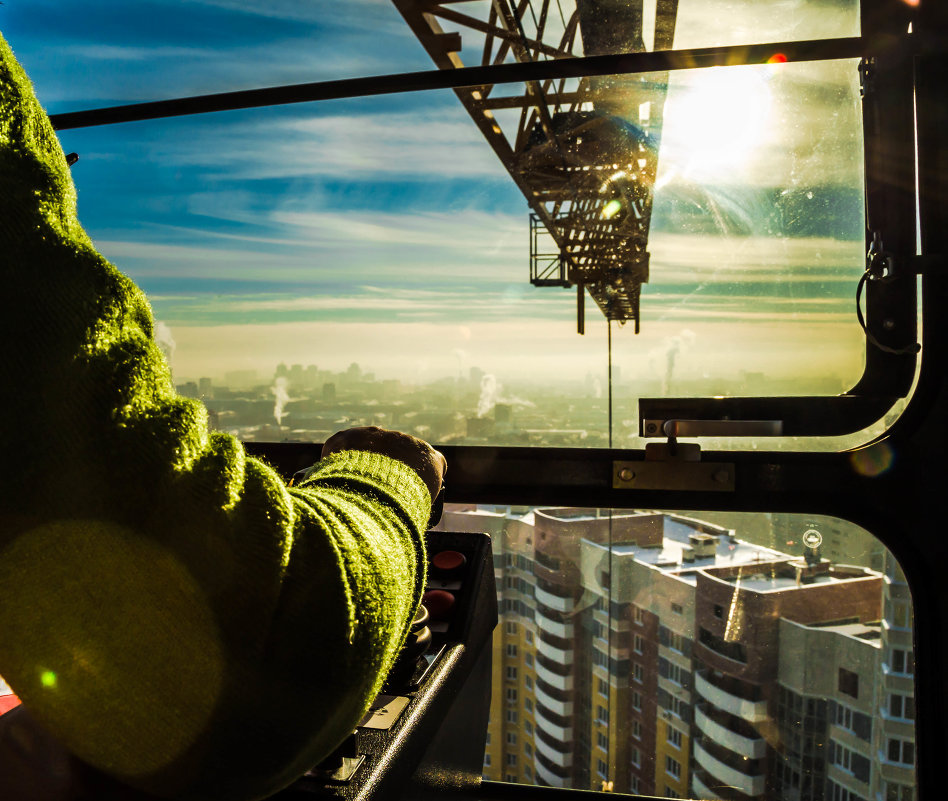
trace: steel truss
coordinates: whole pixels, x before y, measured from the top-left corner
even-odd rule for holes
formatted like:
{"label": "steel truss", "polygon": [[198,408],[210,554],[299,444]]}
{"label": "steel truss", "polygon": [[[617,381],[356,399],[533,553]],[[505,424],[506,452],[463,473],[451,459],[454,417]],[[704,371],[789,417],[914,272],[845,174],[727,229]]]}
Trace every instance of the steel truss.
{"label": "steel truss", "polygon": [[[514,94],[494,84],[456,88],[456,94],[528,202],[531,210],[531,282],[540,286],[577,286],[580,300],[579,329],[583,330],[582,297],[586,289],[609,321],[633,322],[638,333],[640,288],[649,278],[648,238],[668,72],[646,74],[526,80]],[[564,9],[563,0],[392,0],[439,70],[463,69],[462,42],[470,38],[478,42],[479,66],[645,51],[641,0],[577,0]],[[656,7],[654,50],[672,48],[678,0],[659,0]],[[504,130],[495,111],[520,111],[513,129]],[[536,243],[544,232],[554,241],[541,255]]]}

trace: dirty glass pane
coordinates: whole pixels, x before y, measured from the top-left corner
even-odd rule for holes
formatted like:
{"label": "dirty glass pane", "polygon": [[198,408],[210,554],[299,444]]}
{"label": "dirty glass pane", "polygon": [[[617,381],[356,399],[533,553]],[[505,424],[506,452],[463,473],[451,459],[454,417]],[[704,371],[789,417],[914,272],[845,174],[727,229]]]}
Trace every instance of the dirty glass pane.
{"label": "dirty glass pane", "polygon": [[[245,439],[318,441],[345,424],[391,424],[443,443],[637,447],[636,398],[660,395],[834,394],[853,385],[862,372],[864,343],[854,315],[853,291],[862,269],[862,153],[855,62],[775,64],[635,77],[610,76],[589,84],[550,88],[554,138],[535,110],[522,114],[524,87],[463,98],[444,92],[339,101],[61,132],[64,149],[80,153],[72,172],[79,190],[79,216],[103,252],[147,290],[180,392],[205,399],[217,425]],[[624,303],[637,292],[641,326],[612,324],[611,370],[605,317],[617,284],[597,267],[594,228],[620,242],[605,255],[626,257]],[[585,269],[585,335],[578,335],[576,288],[557,285],[557,266],[542,263],[550,249]]]}
{"label": "dirty glass pane", "polygon": [[0,14],[0,29],[23,62],[52,113],[234,90],[442,68],[641,50],[701,47],[859,35],[858,0],[808,0],[790,5],[779,0],[556,0],[532,0],[522,3],[469,0],[419,4],[408,0],[349,0],[335,3],[295,0],[261,3],[248,0],[149,0],[133,3],[104,0],[35,0],[6,3]]}
{"label": "dirty glass pane", "polygon": [[913,664],[910,593],[898,563],[877,539],[859,527],[837,518],[783,514],[672,512],[474,505],[446,509],[440,528],[492,533],[500,616],[494,639],[494,687],[484,777],[496,780],[662,796],[711,799],[913,798],[915,782]]}

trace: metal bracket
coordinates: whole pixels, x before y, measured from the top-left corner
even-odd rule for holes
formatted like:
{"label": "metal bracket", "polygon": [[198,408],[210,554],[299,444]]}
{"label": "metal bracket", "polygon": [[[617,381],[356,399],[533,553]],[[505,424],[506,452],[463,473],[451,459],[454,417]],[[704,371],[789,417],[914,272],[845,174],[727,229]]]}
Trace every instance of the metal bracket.
{"label": "metal bracket", "polygon": [[723,463],[679,460],[674,458],[666,461],[648,459],[644,461],[613,461],[613,489],[690,491],[731,492],[735,491],[735,463]]}

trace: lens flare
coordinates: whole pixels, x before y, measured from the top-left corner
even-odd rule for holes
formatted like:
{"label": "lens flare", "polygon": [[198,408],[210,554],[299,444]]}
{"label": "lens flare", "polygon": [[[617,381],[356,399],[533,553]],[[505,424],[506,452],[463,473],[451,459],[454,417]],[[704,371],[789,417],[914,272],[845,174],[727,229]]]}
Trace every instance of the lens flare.
{"label": "lens flare", "polygon": [[850,456],[850,461],[854,471],[864,476],[873,477],[883,474],[891,468],[895,460],[895,453],[887,443],[879,443],[867,448],[854,452]]}
{"label": "lens flare", "polygon": [[58,680],[57,675],[54,671],[46,670],[40,674],[40,681],[43,687],[49,689],[56,688]]}
{"label": "lens flare", "polygon": [[610,199],[604,206],[601,213],[601,217],[606,220],[610,220],[618,215],[622,208],[622,204],[620,200],[616,199]]}
{"label": "lens flare", "polygon": [[787,63],[788,59],[786,55],[779,52],[774,54],[768,58],[766,63],[771,64],[783,63]]}

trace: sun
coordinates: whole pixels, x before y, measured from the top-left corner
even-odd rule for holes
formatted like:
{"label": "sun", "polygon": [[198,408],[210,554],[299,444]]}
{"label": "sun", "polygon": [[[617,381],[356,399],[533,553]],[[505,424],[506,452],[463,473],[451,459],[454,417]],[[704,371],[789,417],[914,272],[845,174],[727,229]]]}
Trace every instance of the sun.
{"label": "sun", "polygon": [[670,85],[664,111],[661,145],[661,160],[665,169],[690,180],[702,182],[725,179],[738,173],[765,140],[771,109],[771,92],[766,71],[754,66],[708,68],[681,74],[679,80]]}

